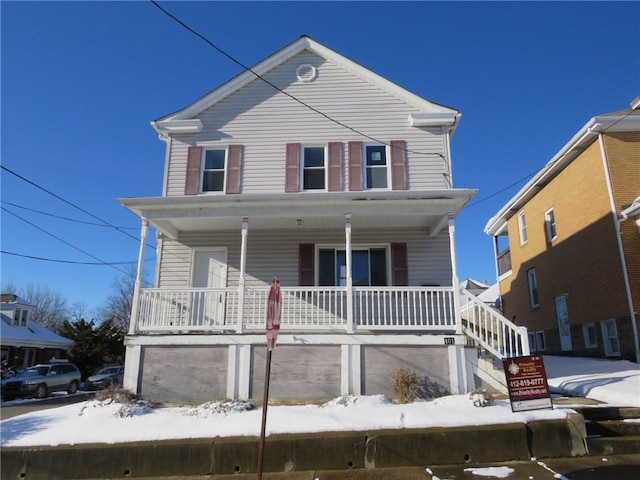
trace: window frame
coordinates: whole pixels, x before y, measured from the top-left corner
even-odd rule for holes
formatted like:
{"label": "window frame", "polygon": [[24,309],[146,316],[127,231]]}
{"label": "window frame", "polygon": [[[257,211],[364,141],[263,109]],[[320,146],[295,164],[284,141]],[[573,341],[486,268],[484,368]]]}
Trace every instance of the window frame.
{"label": "window frame", "polygon": [[[202,145],[202,153],[200,173],[200,181],[199,185],[201,194],[210,195],[226,194],[226,187],[228,163],[228,157],[229,151],[228,146],[222,147],[206,146]],[[223,174],[222,179],[222,190],[204,190],[204,181],[206,172],[220,172],[221,170]],[[222,169],[206,169],[206,156],[208,151],[224,151],[224,165]]]}
{"label": "window frame", "polygon": [[[583,333],[584,347],[587,349],[594,348],[598,348],[597,331],[596,326],[594,322],[583,324],[582,329],[583,327]],[[588,332],[591,328],[593,331],[593,343],[591,338],[591,336]]]}
{"label": "window frame", "polygon": [[536,340],[536,351],[546,351],[546,341],[545,334],[544,330],[540,330],[534,332]]}
{"label": "window frame", "polygon": [[539,285],[538,283],[536,270],[535,268],[531,268],[527,270],[527,274],[528,288],[530,304],[531,308],[535,308],[539,307],[539,298],[538,289]]}
{"label": "window frame", "polygon": [[557,238],[557,231],[555,215],[554,209],[550,208],[544,213],[545,219],[545,226],[546,236],[548,243],[554,242]]}
{"label": "window frame", "polygon": [[[603,337],[603,343],[605,355],[607,357],[617,357],[621,355],[620,344],[616,321],[615,322],[615,318],[609,319],[601,321],[601,329]],[[613,325],[613,329],[615,330],[615,335],[611,336],[609,333],[607,325]],[[612,350],[610,343],[611,340],[614,340],[617,345],[617,350]]]}
{"label": "window frame", "polygon": [[[382,143],[369,143],[363,145],[363,190],[379,190],[383,191],[392,189],[391,160],[390,146]],[[378,169],[382,170],[383,166],[371,166],[367,165],[368,149],[372,147],[384,147],[385,161],[384,167],[386,171],[386,187],[375,187],[369,186],[368,177],[368,172],[370,168]]]}
{"label": "window frame", "polygon": [[536,332],[532,331],[528,331],[528,336],[529,346],[530,352],[535,352],[537,351],[536,338]]}
{"label": "window frame", "polygon": [[[344,286],[336,282],[338,278],[337,263],[337,258],[336,251],[344,251],[346,255],[346,246],[339,244],[316,244],[315,249],[315,285],[329,287],[329,286],[338,287]],[[384,286],[392,286],[393,276],[391,261],[391,243],[367,243],[363,244],[351,244],[352,259],[354,251],[385,249],[385,268],[386,282]],[[335,279],[333,285],[320,285],[321,272],[320,257],[320,250],[334,250],[334,274]],[[369,285],[371,282],[371,272],[369,269]],[[369,266],[370,264],[370,256],[369,258]]]}
{"label": "window frame", "polygon": [[[309,192],[324,192],[328,191],[328,186],[329,180],[328,176],[329,172],[328,163],[328,145],[312,144],[304,144],[299,148],[301,149],[300,156],[300,191]],[[307,188],[305,185],[305,171],[310,170],[319,170],[320,167],[305,167],[305,153],[307,148],[323,148],[323,164],[322,168],[323,172],[323,178],[324,184],[323,188]]]}
{"label": "window frame", "polygon": [[527,229],[525,211],[520,211],[517,215],[518,230],[519,234],[520,245],[524,245],[528,243]]}

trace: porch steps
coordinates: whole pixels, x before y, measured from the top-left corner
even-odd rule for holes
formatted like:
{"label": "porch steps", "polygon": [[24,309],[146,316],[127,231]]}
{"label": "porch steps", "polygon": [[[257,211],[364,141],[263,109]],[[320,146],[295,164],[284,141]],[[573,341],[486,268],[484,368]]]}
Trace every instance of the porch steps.
{"label": "porch steps", "polygon": [[494,390],[498,393],[508,393],[504,371],[494,357],[489,354],[484,356],[479,350],[477,359],[471,359],[474,374],[482,384],[483,387],[488,387]]}
{"label": "porch steps", "polygon": [[640,408],[634,407],[598,407],[592,408],[585,407],[576,410],[583,415],[585,420],[587,449],[590,455],[609,455],[633,453],[640,453]]}

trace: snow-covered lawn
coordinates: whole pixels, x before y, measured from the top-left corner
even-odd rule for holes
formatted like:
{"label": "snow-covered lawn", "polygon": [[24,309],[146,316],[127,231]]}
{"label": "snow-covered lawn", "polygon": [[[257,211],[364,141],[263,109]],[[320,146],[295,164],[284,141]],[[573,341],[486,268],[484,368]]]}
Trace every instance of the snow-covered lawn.
{"label": "snow-covered lawn", "polygon": [[[262,410],[245,403],[209,403],[195,407],[149,408],[142,403],[125,406],[117,402],[92,400],[86,402],[32,413],[0,421],[1,446],[20,446],[126,442],[186,438],[203,438],[221,436],[259,436]],[[568,406],[557,406],[553,409],[513,413],[508,400],[497,400],[487,407],[475,407],[469,395],[452,395],[429,401],[420,401],[408,404],[394,404],[381,395],[341,397],[321,405],[269,405],[268,410],[267,435],[278,433],[301,433],[335,431],[361,431],[381,429],[444,427],[513,423],[526,423],[533,420],[566,418],[573,410]],[[577,394],[616,405],[640,406],[640,366],[630,362],[615,362],[600,360],[545,356],[545,365],[551,388]]]}

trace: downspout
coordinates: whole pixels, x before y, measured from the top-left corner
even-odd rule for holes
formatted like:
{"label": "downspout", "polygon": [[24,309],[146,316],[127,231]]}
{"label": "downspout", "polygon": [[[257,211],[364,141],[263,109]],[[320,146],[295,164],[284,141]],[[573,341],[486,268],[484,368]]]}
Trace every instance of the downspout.
{"label": "downspout", "polygon": [[624,251],[620,225],[622,221],[618,218],[609,168],[609,164],[604,143],[604,138],[601,132],[598,136],[599,143],[607,186],[616,233],[616,236],[626,292],[632,328],[634,344],[636,363],[640,363],[640,345],[637,325],[637,321],[634,307],[629,278]]}
{"label": "downspout", "polygon": [[353,294],[352,271],[352,258],[351,227],[351,214],[349,213],[344,215],[345,221],[345,230],[346,270],[347,310],[347,333],[354,333],[353,303]]}
{"label": "downspout", "polygon": [[140,290],[142,279],[145,250],[148,228],[148,221],[146,218],[142,218],[141,237],[138,261],[136,276],[133,295],[130,322],[128,334],[130,335],[134,335],[136,331],[138,321],[140,298]]}
{"label": "downspout", "polygon": [[240,275],[239,276],[238,293],[239,297],[238,304],[238,314],[236,330],[237,333],[243,333],[244,310],[245,288],[246,275],[245,277],[246,267],[247,239],[248,235],[248,224],[249,220],[247,216],[242,217],[241,242]]}

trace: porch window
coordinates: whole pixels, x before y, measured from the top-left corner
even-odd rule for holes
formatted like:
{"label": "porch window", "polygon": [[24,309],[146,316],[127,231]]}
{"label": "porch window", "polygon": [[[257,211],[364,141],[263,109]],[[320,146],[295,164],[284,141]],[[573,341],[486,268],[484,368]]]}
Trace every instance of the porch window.
{"label": "porch window", "polygon": [[303,173],[302,184],[304,190],[324,190],[326,183],[325,152],[325,147],[303,147]]}
{"label": "porch window", "polygon": [[526,244],[528,240],[527,235],[526,220],[524,211],[523,211],[519,213],[517,217],[518,225],[519,232],[520,242],[521,245]]}
{"label": "porch window", "polygon": [[226,161],[226,149],[209,149],[204,151],[204,159],[202,185],[202,192],[222,192],[224,189],[225,167]]}
{"label": "porch window", "polygon": [[365,145],[365,188],[370,189],[384,189],[388,188],[388,173],[387,150],[385,145]]}
{"label": "porch window", "polygon": [[557,237],[556,224],[554,210],[550,208],[545,214],[545,222],[547,241],[550,243],[554,241]]}
{"label": "porch window", "polygon": [[603,337],[604,348],[606,356],[620,356],[620,349],[617,328],[616,324],[615,319],[604,320],[601,324]]}
{"label": "porch window", "polygon": [[[383,247],[374,248],[360,248],[352,250],[352,274],[354,286],[388,286],[387,248]],[[318,280],[320,286],[346,286],[346,249],[320,248],[318,252]]]}
{"label": "porch window", "polygon": [[527,270],[528,285],[530,302],[531,307],[539,307],[538,295],[538,291],[537,278],[536,272],[534,268]]}

